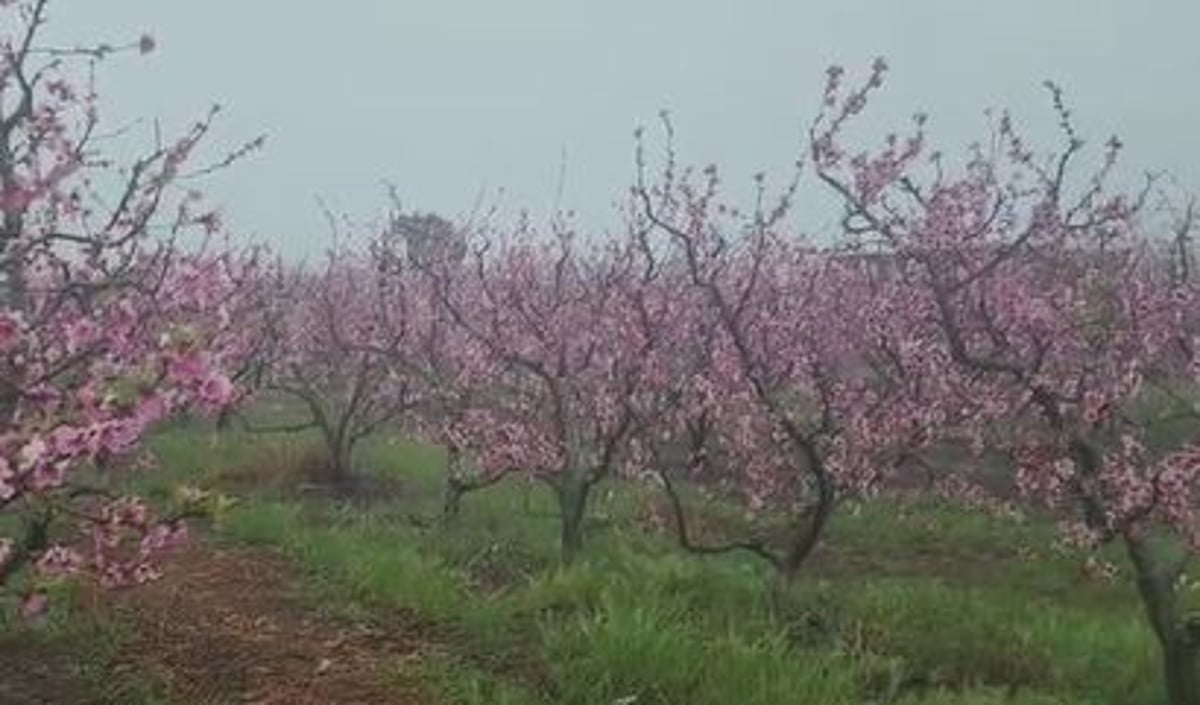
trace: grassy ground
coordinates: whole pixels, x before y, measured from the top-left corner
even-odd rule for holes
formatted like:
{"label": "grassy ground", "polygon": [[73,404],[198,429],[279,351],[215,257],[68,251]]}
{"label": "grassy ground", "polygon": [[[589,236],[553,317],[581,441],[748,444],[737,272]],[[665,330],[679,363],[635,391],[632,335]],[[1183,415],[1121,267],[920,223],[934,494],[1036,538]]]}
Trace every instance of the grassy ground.
{"label": "grassy ground", "polygon": [[[875,703],[918,705],[1062,704],[1147,705],[1161,702],[1154,644],[1137,608],[1126,571],[1111,581],[1083,574],[1081,557],[1053,551],[1051,527],[965,511],[931,499],[874,501],[849,507],[838,516],[825,543],[783,604],[769,607],[764,568],[746,555],[699,559],[682,554],[643,520],[647,489],[615,484],[598,494],[592,507],[586,559],[565,569],[556,564],[557,518],[551,496],[518,480],[467,497],[459,522],[446,528],[439,524],[441,458],[431,449],[384,440],[362,450],[360,462],[376,480],[365,497],[349,502],[297,491],[295,468],[303,466],[307,439],[227,436],[215,443],[208,429],[184,424],[161,433],[152,444],[164,470],[136,480],[143,491],[163,499],[183,480],[236,494],[237,503],[219,513],[205,542],[282,554],[296,569],[304,608],[340,624],[415,625],[431,646],[394,663],[397,688],[409,688],[415,679],[445,703],[517,705],[761,705]],[[105,678],[131,627],[121,622],[85,620],[79,625],[30,630],[10,624],[4,635],[76,663],[71,680],[98,702],[163,703],[160,686],[136,674]],[[97,683],[106,683],[107,697],[95,696]]]}
{"label": "grassy ground", "polygon": [[65,590],[54,596],[56,608],[45,621],[34,624],[13,620],[0,621],[0,703],[19,705],[33,704],[96,705],[173,705],[162,683],[148,674],[127,672],[123,668],[119,654],[137,642],[138,635],[125,620],[106,615],[96,615],[81,608],[82,597],[75,591]]}

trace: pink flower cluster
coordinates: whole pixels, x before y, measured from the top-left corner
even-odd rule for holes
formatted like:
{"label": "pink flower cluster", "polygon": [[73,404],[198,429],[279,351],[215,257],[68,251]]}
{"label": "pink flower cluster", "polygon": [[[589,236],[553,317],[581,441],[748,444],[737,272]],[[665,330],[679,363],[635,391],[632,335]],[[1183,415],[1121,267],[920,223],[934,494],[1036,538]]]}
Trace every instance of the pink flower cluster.
{"label": "pink flower cluster", "polygon": [[[24,535],[0,536],[0,595],[4,595],[18,571],[32,569],[22,610],[33,612],[45,603],[37,588],[38,580],[85,571],[111,586],[154,578],[153,554],[178,542],[185,532],[171,517],[159,518],[140,499],[115,497],[105,471],[125,467],[143,438],[157,423],[188,407],[215,412],[234,400],[232,376],[248,351],[246,332],[230,309],[257,265],[255,257],[218,242],[191,213],[196,197],[174,187],[194,147],[208,131],[212,114],[162,149],[154,148],[128,169],[116,168],[93,141],[99,124],[98,101],[84,67],[70,57],[100,56],[117,49],[107,46],[58,54],[38,48],[47,2],[17,2],[0,6],[0,129],[9,157],[1,166],[0,214],[7,230],[0,251],[0,498],[0,512],[20,511],[35,519]],[[155,41],[147,34],[126,49],[153,51]],[[164,233],[180,238],[195,228],[201,233],[185,247]],[[61,531],[60,524],[80,527],[78,536]],[[115,177],[117,193],[100,193]]]}

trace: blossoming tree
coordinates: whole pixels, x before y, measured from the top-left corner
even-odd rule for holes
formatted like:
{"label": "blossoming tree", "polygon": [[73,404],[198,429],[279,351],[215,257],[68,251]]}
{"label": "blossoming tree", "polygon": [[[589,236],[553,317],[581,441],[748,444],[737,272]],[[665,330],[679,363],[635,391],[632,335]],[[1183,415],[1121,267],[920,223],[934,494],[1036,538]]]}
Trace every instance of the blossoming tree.
{"label": "blossoming tree", "polygon": [[[237,282],[242,259],[219,255],[205,242],[221,226],[216,212],[207,209],[184,181],[209,169],[188,170],[194,150],[208,131],[216,109],[174,141],[160,143],[122,169],[100,152],[98,97],[79,64],[93,65],[122,50],[151,51],[154,43],[148,36],[129,45],[62,49],[40,46],[38,39],[46,20],[48,0],[0,2],[0,515],[0,593],[8,591],[19,574],[42,576],[84,571],[113,586],[153,578],[152,554],[182,537],[183,527],[172,517],[157,517],[140,498],[117,496],[103,482],[103,470],[120,466],[152,424],[189,405],[215,411],[227,402],[233,390],[223,370],[239,349],[224,303]],[[22,590],[27,610],[40,609],[45,599],[26,581]],[[258,145],[254,142],[210,168],[218,168]]]}
{"label": "blossoming tree", "polygon": [[312,429],[319,433],[325,449],[326,478],[337,490],[351,490],[360,478],[353,471],[353,452],[364,439],[391,424],[399,424],[412,405],[417,390],[412,375],[399,371],[392,361],[408,358],[414,304],[405,279],[375,265],[367,254],[344,242],[331,247],[323,264],[314,269],[279,264],[264,274],[250,294],[258,300],[257,334],[261,342],[254,351],[259,368],[247,399],[267,392],[299,405],[302,420],[294,423],[251,423],[239,412],[238,417],[249,430],[259,432],[296,432]]}
{"label": "blossoming tree", "polygon": [[585,513],[592,488],[619,470],[634,418],[630,401],[644,380],[649,349],[657,342],[634,323],[642,293],[653,277],[653,269],[645,266],[644,253],[622,240],[589,253],[562,219],[553,222],[550,237],[541,236],[525,222],[505,237],[486,230],[472,234],[458,265],[444,260],[421,268],[430,283],[438,312],[458,330],[456,374],[446,381],[463,392],[456,397],[462,404],[449,427],[456,447],[468,449],[485,477],[517,470],[551,487],[563,511],[561,544],[564,560],[573,560],[583,545]]}
{"label": "blossoming tree", "polygon": [[1170,241],[1155,236],[1146,206],[1154,184],[1128,194],[1109,184],[1121,144],[1111,139],[1094,172],[1080,174],[1076,163],[1083,146],[1056,85],[1048,84],[1066,141],[1061,151],[1043,157],[1029,147],[1006,114],[997,119],[991,140],[974,148],[957,168],[927,147],[919,125],[907,140],[890,137],[883,148],[852,155],[843,145],[843,125],[864,108],[868,93],[880,85],[881,64],[866,87],[844,90],[839,70],[831,71],[826,113],[812,128],[812,158],[821,179],[843,200],[848,238],[875,241],[889,256],[930,315],[922,322],[923,337],[941,347],[945,377],[968,383],[979,404],[963,429],[982,448],[1005,454],[1019,495],[1059,517],[1069,537],[1089,548],[1117,541],[1124,546],[1149,623],[1161,644],[1166,685],[1173,705],[1200,703],[1200,624],[1186,614],[1177,587],[1197,544],[1196,490],[1200,469],[1195,403],[1196,286],[1187,274],[1191,254],[1182,236]]}
{"label": "blossoming tree", "polygon": [[[720,202],[720,183],[715,166],[699,172],[678,167],[673,149],[671,124],[664,118],[667,152],[659,177],[651,184],[640,139],[637,159],[640,177],[633,190],[637,226],[666,237],[659,245],[673,268],[676,305],[654,327],[671,327],[670,345],[657,351],[670,371],[659,378],[667,385],[653,400],[668,406],[649,407],[641,451],[652,453],[669,501],[682,545],[696,552],[749,551],[770,562],[784,582],[790,581],[819,542],[838,501],[844,496],[871,492],[906,455],[928,443],[930,426],[941,422],[945,407],[921,403],[931,364],[930,352],[908,337],[907,318],[921,313],[888,276],[882,276],[872,259],[834,247],[816,247],[789,231],[786,221],[799,181],[794,180],[768,205],[763,177],[758,177],[756,204],[743,212]],[[692,539],[671,472],[682,472],[701,486],[734,493],[754,513],[782,523],[781,532],[707,545]]]}

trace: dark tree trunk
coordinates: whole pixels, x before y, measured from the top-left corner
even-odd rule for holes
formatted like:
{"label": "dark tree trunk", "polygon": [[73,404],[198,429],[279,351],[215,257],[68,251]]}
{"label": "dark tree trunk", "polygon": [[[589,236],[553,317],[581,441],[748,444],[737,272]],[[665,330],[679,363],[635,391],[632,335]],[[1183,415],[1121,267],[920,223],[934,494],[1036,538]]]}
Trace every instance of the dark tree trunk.
{"label": "dark tree trunk", "polygon": [[834,497],[832,493],[823,493],[818,496],[816,504],[803,516],[798,517],[791,541],[778,564],[779,581],[784,588],[791,588],[802,566],[816,548],[823,535],[834,508]]}
{"label": "dark tree trunk", "polygon": [[4,586],[10,578],[22,569],[36,556],[49,547],[50,543],[49,529],[54,516],[51,510],[43,508],[26,518],[22,524],[21,538],[14,547],[7,561],[0,565],[0,589]]}
{"label": "dark tree trunk", "polygon": [[775,569],[768,592],[769,603],[773,614],[780,616],[785,613],[786,598],[794,585],[802,567],[819,543],[834,509],[834,494],[830,492],[818,494],[817,502],[804,515],[797,517],[791,538],[786,548],[773,564]]}
{"label": "dark tree trunk", "polygon": [[584,479],[566,476],[558,488],[558,495],[561,513],[561,551],[563,564],[572,564],[582,551],[584,539],[584,524],[588,498],[592,485]]}
{"label": "dark tree trunk", "polygon": [[1200,624],[1188,619],[1181,612],[1175,588],[1176,577],[1143,537],[1126,535],[1124,539],[1128,553],[1134,565],[1137,585],[1147,617],[1160,645],[1165,683],[1170,705],[1200,705],[1200,670],[1198,664],[1200,653]]}
{"label": "dark tree trunk", "polygon": [[444,525],[449,525],[455,521],[460,514],[462,497],[471,489],[470,483],[462,479],[462,453],[452,442],[447,444],[447,452],[446,483],[443,496],[443,502],[442,517]]}
{"label": "dark tree trunk", "polygon": [[816,495],[814,502],[804,514],[796,518],[791,540],[777,565],[778,574],[777,589],[785,591],[790,589],[801,567],[819,543],[835,507],[837,494],[823,457],[817,448],[810,440],[797,435],[797,439],[802,439],[801,448],[807,462],[808,468],[815,485]]}
{"label": "dark tree trunk", "polygon": [[1167,683],[1168,694],[1172,705],[1200,705],[1200,679],[1197,675],[1197,646],[1195,629],[1187,625],[1179,625],[1170,643],[1163,645],[1164,670]]}
{"label": "dark tree trunk", "polygon": [[469,485],[458,478],[451,476],[446,480],[443,496],[443,502],[442,515],[444,524],[448,525],[454,522],[460,514],[462,498],[470,489]]}
{"label": "dark tree trunk", "polygon": [[448,452],[447,473],[443,496],[442,516],[444,526],[454,522],[460,513],[463,499],[467,494],[490,487],[500,482],[514,470],[509,469],[484,475],[479,475],[463,468],[463,458],[461,452],[449,448]]}
{"label": "dark tree trunk", "polygon": [[340,493],[352,493],[356,485],[356,478],[353,469],[353,442],[344,437],[334,435],[327,438],[327,450],[328,456],[326,466],[327,477],[323,478],[333,490]]}

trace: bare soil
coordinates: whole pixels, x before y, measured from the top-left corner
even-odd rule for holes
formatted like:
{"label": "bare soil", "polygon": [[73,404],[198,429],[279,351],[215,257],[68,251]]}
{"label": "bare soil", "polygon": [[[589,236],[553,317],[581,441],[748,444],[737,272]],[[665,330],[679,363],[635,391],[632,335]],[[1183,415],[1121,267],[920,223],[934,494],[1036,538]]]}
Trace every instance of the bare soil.
{"label": "bare soil", "polygon": [[260,549],[216,547],[199,544],[170,562],[164,580],[126,593],[118,600],[117,609],[132,619],[140,638],[122,657],[123,665],[151,675],[185,703],[232,703],[262,705],[359,705],[435,703],[436,699],[422,689],[414,667],[430,644],[421,633],[398,627],[387,630],[349,625],[317,613],[297,595],[298,577],[284,560]]}
{"label": "bare soil", "polygon": [[168,561],[162,581],[119,593],[98,593],[88,596],[93,608],[114,612],[138,635],[120,650],[101,691],[80,670],[79,656],[21,635],[0,636],[0,705],[113,705],[127,702],[132,684],[154,683],[173,700],[188,705],[434,705],[440,701],[422,686],[418,665],[422,655],[438,647],[422,627],[397,624],[386,628],[356,625],[321,614],[298,594],[299,578],[284,559],[261,549],[219,547],[200,542]]}

